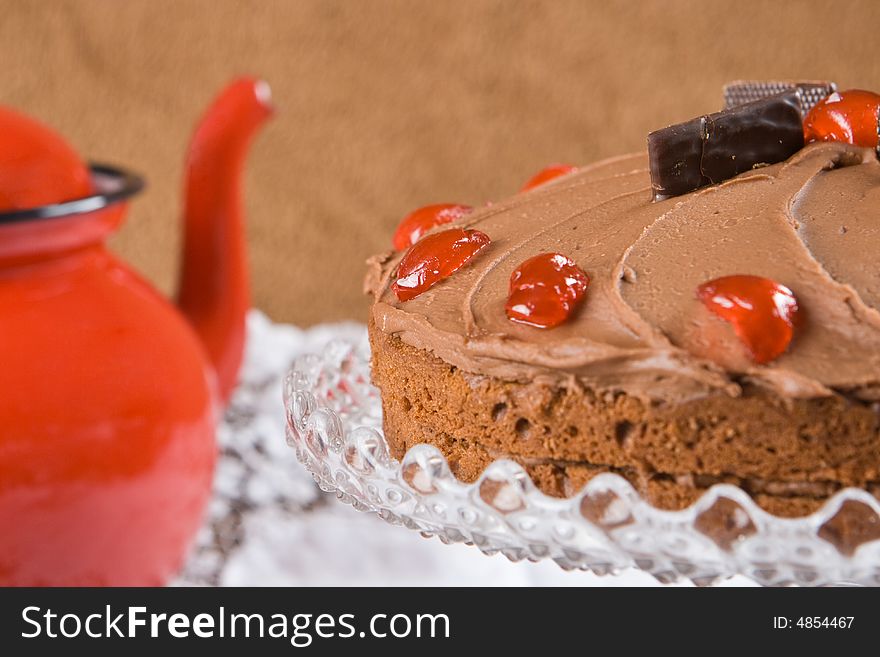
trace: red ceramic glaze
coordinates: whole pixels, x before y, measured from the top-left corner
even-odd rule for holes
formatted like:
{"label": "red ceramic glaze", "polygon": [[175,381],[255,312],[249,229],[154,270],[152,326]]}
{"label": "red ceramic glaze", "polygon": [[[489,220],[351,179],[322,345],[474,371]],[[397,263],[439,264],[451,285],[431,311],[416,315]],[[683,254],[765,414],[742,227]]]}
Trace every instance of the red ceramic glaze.
{"label": "red ceramic glaze", "polygon": [[402,302],[415,298],[458,270],[489,244],[491,240],[486,234],[478,230],[454,228],[426,236],[409,249],[399,263],[392,289]]}
{"label": "red ceramic glaze", "polygon": [[[83,214],[5,222],[0,214],[0,497],[0,585],[159,585],[179,569],[209,497],[215,459],[214,426],[223,401],[232,388],[240,359],[248,298],[241,219],[239,175],[248,142],[269,113],[264,83],[242,78],[227,88],[209,109],[196,132],[188,162],[185,262],[181,293],[182,314],[106,248],[105,240],[119,225],[127,208],[123,202]],[[0,115],[0,185],[6,209],[59,201],[92,192],[80,184],[83,165],[49,129],[40,127],[35,138],[17,131],[5,110]],[[38,169],[3,161],[7,145],[21,139],[16,146]],[[50,183],[31,171],[53,168],[69,172]]]}
{"label": "red ceramic glaze", "polygon": [[554,164],[543,169],[530,179],[523,187],[520,191],[525,192],[543,185],[557,178],[572,173],[578,169],[575,166],[566,164]]}
{"label": "red ceramic glaze", "polygon": [[540,328],[551,328],[563,323],[568,319],[585,296],[590,280],[586,273],[571,259],[559,253],[544,253],[530,258],[519,265],[511,275],[506,312],[509,320]]}
{"label": "red ceramic glaze", "polygon": [[749,275],[733,275],[712,280],[698,286],[697,297],[709,310],[722,319],[732,324],[735,333],[744,344],[757,364],[764,364],[777,358],[787,350],[793,337],[794,331],[801,319],[797,300],[790,289],[770,279]]}
{"label": "red ceramic glaze", "polygon": [[0,138],[0,211],[20,210],[89,196],[94,191],[89,169],[76,152],[58,135],[33,119],[8,108],[0,107],[0,126],[4,127]]}
{"label": "red ceramic glaze", "polygon": [[832,93],[813,107],[804,119],[805,141],[839,141],[865,147],[877,148],[880,117],[877,112],[880,108],[880,95],[869,91],[855,89],[846,91]]}

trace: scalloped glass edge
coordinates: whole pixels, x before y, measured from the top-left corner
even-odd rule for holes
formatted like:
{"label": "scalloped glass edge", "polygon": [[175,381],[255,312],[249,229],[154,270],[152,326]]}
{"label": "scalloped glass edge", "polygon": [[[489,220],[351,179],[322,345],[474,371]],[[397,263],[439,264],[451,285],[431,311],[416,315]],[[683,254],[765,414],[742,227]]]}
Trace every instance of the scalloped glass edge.
{"label": "scalloped glass edge", "polygon": [[476,482],[467,484],[455,479],[441,451],[427,444],[413,446],[400,462],[391,457],[381,430],[381,398],[370,382],[368,343],[365,338],[357,343],[334,340],[319,354],[300,355],[285,380],[284,393],[288,442],[320,488],[361,511],[373,512],[387,521],[451,543],[472,544],[488,555],[500,553],[513,561],[553,559],[561,568],[588,570],[600,575],[635,566],[665,583],[685,578],[699,585],[709,585],[738,573],[765,585],[880,585],[880,539],[855,545],[835,540],[835,519],[847,505],[854,505],[870,523],[880,523],[880,503],[868,491],[850,488],[838,492],[818,511],[802,518],[779,518],[764,511],[742,489],[728,484],[715,485],[690,507],[676,512],[653,508],[623,477],[611,473],[596,475],[576,495],[562,500],[541,493],[521,466],[508,459],[493,461]]}

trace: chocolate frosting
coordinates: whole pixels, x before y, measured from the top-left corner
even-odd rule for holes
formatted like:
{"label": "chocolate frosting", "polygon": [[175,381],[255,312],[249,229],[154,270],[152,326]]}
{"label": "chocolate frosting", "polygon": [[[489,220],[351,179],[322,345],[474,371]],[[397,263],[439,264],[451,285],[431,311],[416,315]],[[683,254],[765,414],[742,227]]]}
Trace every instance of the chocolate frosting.
{"label": "chocolate frosting", "polygon": [[[400,255],[390,252],[370,259],[366,287],[375,299],[371,316],[377,327],[470,373],[520,381],[541,380],[563,385],[585,385],[611,395],[618,390],[652,402],[679,402],[715,393],[740,395],[745,385],[760,385],[785,398],[808,398],[838,394],[869,401],[880,399],[880,166],[873,151],[836,143],[817,143],[804,148],[785,162],[753,170],[720,184],[654,203],[645,153],[604,160],[536,189],[472,212],[457,223],[487,233],[493,242],[465,267],[413,300],[400,303],[389,288]],[[696,286],[708,280],[737,273],[768,277],[792,289],[806,317],[787,352],[767,365],[755,365],[729,325],[709,312],[695,297]],[[592,279],[585,301],[568,322],[551,330],[511,323],[504,311],[511,271],[524,259],[551,250],[571,257]]]}

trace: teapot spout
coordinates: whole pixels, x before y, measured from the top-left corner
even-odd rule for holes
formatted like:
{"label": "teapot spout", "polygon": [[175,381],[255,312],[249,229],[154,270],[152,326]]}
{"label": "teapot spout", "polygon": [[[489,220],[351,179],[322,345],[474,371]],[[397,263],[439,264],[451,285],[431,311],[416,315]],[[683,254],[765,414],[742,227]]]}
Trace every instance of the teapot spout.
{"label": "teapot spout", "polygon": [[178,295],[178,305],[200,337],[216,373],[220,396],[223,402],[227,401],[235,385],[243,354],[245,335],[245,316],[251,304],[242,197],[242,172],[249,145],[258,129],[272,113],[269,87],[265,82],[251,78],[242,78],[233,82],[222,91],[199,122],[192,139],[186,161],[183,257]]}

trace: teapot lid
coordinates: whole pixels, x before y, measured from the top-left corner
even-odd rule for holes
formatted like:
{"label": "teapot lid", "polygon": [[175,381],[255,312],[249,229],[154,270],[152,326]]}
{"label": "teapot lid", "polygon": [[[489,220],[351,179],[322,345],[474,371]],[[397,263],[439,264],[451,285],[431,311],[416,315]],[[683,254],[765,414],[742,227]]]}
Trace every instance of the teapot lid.
{"label": "teapot lid", "polygon": [[94,190],[87,166],[69,144],[55,131],[30,117],[9,108],[0,106],[0,211],[18,210],[85,197],[91,194]]}
{"label": "teapot lid", "polygon": [[117,168],[103,165],[87,165],[66,141],[58,133],[30,117],[0,105],[0,224],[35,219],[56,217],[93,211],[129,197],[144,187],[142,178]]}

